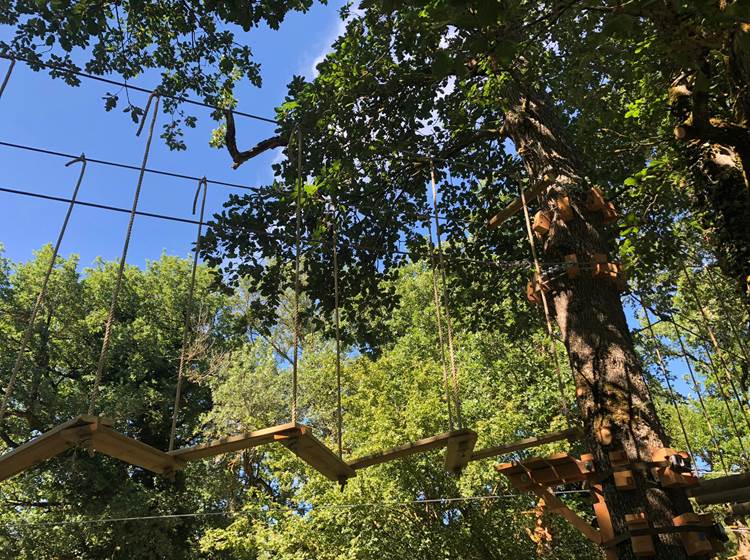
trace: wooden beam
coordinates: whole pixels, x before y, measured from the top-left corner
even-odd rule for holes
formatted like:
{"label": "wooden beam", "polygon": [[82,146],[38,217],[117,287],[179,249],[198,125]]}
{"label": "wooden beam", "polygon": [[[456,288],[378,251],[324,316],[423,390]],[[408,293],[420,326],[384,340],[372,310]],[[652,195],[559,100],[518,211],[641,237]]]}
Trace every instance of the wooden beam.
{"label": "wooden beam", "polygon": [[688,490],[688,495],[697,498],[710,494],[714,494],[742,489],[750,488],[750,473],[744,473],[742,474],[731,475],[710,479],[702,479],[700,485]]}
{"label": "wooden beam", "polygon": [[446,471],[457,474],[459,474],[471,459],[474,448],[478,437],[476,433],[467,429],[466,434],[449,439],[447,444],[444,463]]}
{"label": "wooden beam", "polygon": [[[5,480],[19,473],[29,469],[63,452],[79,442],[78,436],[85,438],[90,431],[90,426],[112,426],[112,421],[101,417],[83,415],[59,425],[14,449],[0,456],[0,481]],[[85,428],[82,433],[69,432],[80,428]]]}
{"label": "wooden beam", "polygon": [[125,462],[159,474],[169,473],[184,467],[183,462],[163,451],[115,431],[110,428],[99,426],[92,434],[90,442],[86,445],[96,451]]}
{"label": "wooden beam", "polygon": [[580,430],[573,428],[544,435],[526,438],[510,444],[486,448],[474,452],[470,460],[473,461],[494,457],[533,447],[564,440],[575,441],[582,437]]}
{"label": "wooden beam", "polygon": [[593,543],[598,545],[602,544],[603,540],[601,532],[590,525],[569,508],[553,493],[545,487],[537,484],[533,484],[530,489],[540,498],[544,500],[549,510],[563,517],[568,521],[580,532]]}
{"label": "wooden beam", "polygon": [[459,439],[464,438],[473,431],[465,429],[445,433],[408,443],[350,461],[349,466],[356,470],[395,460],[417,454],[446,447],[451,439]]}
{"label": "wooden beam", "polygon": [[295,437],[286,437],[282,435],[277,440],[308,464],[328,479],[333,481],[342,482],[356,475],[355,470],[336,455],[314,436],[308,427],[299,425],[300,435]]}
{"label": "wooden beam", "polygon": [[192,461],[245,449],[277,441],[278,436],[284,436],[295,437],[301,435],[300,426],[294,423],[286,423],[268,428],[234,435],[209,442],[209,443],[172,451],[170,454],[184,461]]}
{"label": "wooden beam", "polygon": [[[522,208],[522,199],[518,197],[506,207],[488,221],[487,224],[487,229],[494,229],[498,227]],[[527,201],[530,201],[538,196],[547,188],[548,184],[546,181],[542,181],[532,187],[525,190],[524,192],[524,196]]]}
{"label": "wooden beam", "polygon": [[719,492],[702,494],[698,496],[692,495],[689,488],[688,494],[694,497],[697,503],[701,505],[726,504],[750,501],[750,488],[740,488],[736,489],[726,490]]}

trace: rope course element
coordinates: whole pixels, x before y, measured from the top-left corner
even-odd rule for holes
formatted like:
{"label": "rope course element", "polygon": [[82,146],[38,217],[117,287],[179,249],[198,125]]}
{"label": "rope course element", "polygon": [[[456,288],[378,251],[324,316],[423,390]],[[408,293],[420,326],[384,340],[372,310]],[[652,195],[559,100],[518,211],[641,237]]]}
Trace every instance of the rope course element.
{"label": "rope course element", "polygon": [[195,194],[192,211],[195,215],[199,193],[203,192],[201,203],[193,260],[191,270],[191,276],[185,312],[182,343],[181,347],[175,396],[169,444],[168,450],[173,452],[175,440],[177,419],[180,403],[187,348],[190,331],[190,321],[194,299],[194,293],[198,261],[200,251],[202,234],[202,229],[208,186],[207,180],[203,177],[199,182]]}
{"label": "rope course element", "polygon": [[446,327],[447,343],[449,354],[449,358],[454,406],[457,425],[459,429],[463,429],[463,422],[461,408],[461,402],[459,389],[452,323],[450,311],[450,302],[447,288],[447,284],[441,237],[442,237],[439,219],[437,215],[437,187],[435,173],[434,162],[430,158],[430,171],[432,194],[432,201],[434,216],[435,233],[437,238],[438,260],[438,265],[440,273]]}
{"label": "rope course element", "polygon": [[[710,416],[708,413],[699,384],[696,378],[695,373],[687,353],[687,349],[685,348],[682,335],[674,321],[668,321],[672,324],[682,355],[684,361],[692,382],[694,391],[698,399],[702,414],[708,428],[714,446],[718,454],[721,465],[724,471],[728,472],[722,448],[719,444]],[[742,447],[742,441],[739,437],[739,432],[736,434]]]}
{"label": "rope course element", "polygon": [[[0,58],[23,62],[32,68],[38,66],[64,73],[136,91],[153,95],[157,95],[165,98],[174,99],[178,101],[215,110],[224,111],[228,109],[189,98],[183,96],[167,95],[157,89],[151,90],[130,84],[126,82],[121,82],[71,69],[62,65],[47,63],[39,61],[33,61],[20,57],[15,57],[5,54],[0,54]],[[273,119],[240,111],[230,109],[233,114],[256,120],[273,124],[279,124]]]}
{"label": "rope course element", "polygon": [[648,331],[651,337],[658,363],[669,392],[670,400],[675,410],[677,417],[690,458],[693,469],[697,468],[694,455],[687,432],[682,415],[679,408],[675,392],[672,385],[668,371],[659,348],[659,343],[652,325],[651,320],[644,304],[641,301],[641,307]]}
{"label": "rope course element", "polygon": [[0,86],[0,99],[2,96],[10,79],[12,73],[15,66],[15,60],[11,59],[10,63],[3,80]]}
{"label": "rope course element", "polygon": [[22,366],[26,350],[32,336],[37,315],[46,297],[49,281],[55,266],[59,252],[85,173],[88,164],[84,153],[65,164],[66,168],[75,163],[81,163],[81,169],[73,191],[67,211],[53,249],[52,255],[43,280],[41,288],[30,314],[28,322],[21,341],[13,368],[0,405],[0,426],[2,425],[11,396],[14,389],[18,374]]}
{"label": "rope course element", "polygon": [[719,292],[718,287],[721,280],[712,270],[710,267],[705,268],[713,279],[710,283],[714,289],[714,294],[717,301],[729,324],[731,333],[732,333],[740,349],[742,356],[747,364],[750,364],[750,353],[746,344],[746,343],[736,327],[735,322],[731,320],[731,315],[724,299]]}
{"label": "rope course element", "polygon": [[[0,141],[0,146],[23,150],[41,154],[55,156],[69,159],[75,156],[63,152],[4,141]],[[147,167],[143,170],[148,173],[193,181],[198,181],[204,178],[173,172],[150,168]],[[88,163],[97,164],[124,169],[136,171],[141,171],[141,167],[103,159],[89,158]],[[257,191],[257,187],[251,187],[241,184],[210,179],[206,179],[209,184],[217,185],[244,190]]]}
{"label": "rope course element", "polygon": [[[553,358],[560,395],[560,401],[561,411],[565,417],[569,429],[572,425],[571,414],[565,396],[565,391],[562,373],[557,353],[555,333],[552,324],[549,308],[549,304],[544,290],[541,290],[541,295],[547,330],[550,340],[549,352]],[[525,194],[523,186],[519,186],[520,196],[523,211],[527,237],[530,247],[534,264],[535,271],[540,279],[542,275],[542,269],[539,261],[531,227],[531,222]]]}
{"label": "rope course element", "polygon": [[90,397],[88,415],[94,415],[104,368],[107,358],[116,307],[124,275],[125,265],[138,203],[153,136],[154,129],[158,114],[159,97],[151,93],[144,112],[143,117],[136,135],[140,136],[147,118],[152,101],[154,106],[140,172],[135,191],[131,211],[119,264],[115,287],[112,296],[110,307],[105,325],[105,331],[94,382]]}
{"label": "rope course element", "polygon": [[[716,354],[723,367],[725,378],[728,381],[746,424],[750,430],[750,419],[747,414],[747,404],[742,398],[730,374],[730,369],[724,358],[721,348],[719,345],[701,299],[698,294],[697,286],[688,272],[687,268],[683,265],[683,272],[688,284],[689,290],[700,312],[705,328],[716,351]],[[714,368],[718,380],[718,368]],[[713,359],[709,353],[709,358],[713,365]]]}
{"label": "rope course element", "polygon": [[[294,318],[293,351],[292,391],[291,414],[291,421],[296,424],[297,418],[298,368],[299,360],[300,318],[299,304],[301,287],[300,277],[301,211],[303,182],[302,177],[302,132],[298,127],[296,131],[297,145],[296,199],[295,256],[294,289]],[[293,131],[292,136],[296,135]]]}
{"label": "rope course element", "polygon": [[335,213],[333,217],[332,247],[334,292],[334,311],[336,347],[336,365],[335,363],[337,386],[337,441],[339,458],[343,458],[343,429],[342,406],[341,358],[340,308],[339,266],[338,265],[338,223],[337,216]]}

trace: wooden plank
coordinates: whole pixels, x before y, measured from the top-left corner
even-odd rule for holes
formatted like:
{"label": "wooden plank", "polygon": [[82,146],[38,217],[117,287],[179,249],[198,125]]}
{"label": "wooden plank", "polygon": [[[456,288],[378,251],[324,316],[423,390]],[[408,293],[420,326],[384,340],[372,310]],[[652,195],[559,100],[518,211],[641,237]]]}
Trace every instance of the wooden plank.
{"label": "wooden plank", "polygon": [[286,447],[328,479],[333,481],[342,482],[356,475],[355,470],[344,462],[313,435],[309,428],[302,426],[298,426],[301,432],[299,436],[280,439],[279,441]]}
{"label": "wooden plank", "polygon": [[477,439],[477,434],[470,430],[466,430],[465,434],[452,437],[448,441],[445,454],[445,469],[449,472],[459,474],[463,468],[467,465],[471,458]]}
{"label": "wooden plank", "polygon": [[101,426],[93,432],[89,446],[96,451],[125,462],[161,474],[172,472],[183,467],[183,462],[163,451],[115,431],[110,428]]}
{"label": "wooden plank", "polygon": [[[522,201],[520,197],[518,197],[505,208],[490,219],[487,223],[487,229],[493,229],[498,227],[522,208]],[[548,184],[546,181],[541,181],[532,187],[524,190],[524,195],[528,204],[530,202],[539,195],[547,188]]]}
{"label": "wooden plank", "polygon": [[457,430],[422,439],[385,450],[381,452],[362,457],[349,462],[349,466],[356,470],[406,457],[413,455],[445,447],[451,439],[459,439],[473,432],[470,430]]}
{"label": "wooden plank", "polygon": [[563,431],[553,432],[545,435],[526,438],[513,443],[482,449],[474,452],[470,461],[480,460],[506,454],[533,447],[564,440],[575,441],[581,438],[582,435],[579,429],[568,429]]}
{"label": "wooden plank", "polygon": [[112,421],[100,417],[83,415],[59,425],[14,449],[0,456],[0,481],[5,480],[19,473],[29,469],[61,453],[78,442],[67,430],[99,424],[104,425],[111,425]]}
{"label": "wooden plank", "polygon": [[238,434],[212,441],[206,444],[175,450],[169,453],[183,461],[193,461],[230,452],[246,449],[272,442],[277,440],[279,436],[285,435],[290,436],[297,436],[301,434],[299,425],[292,423],[283,424],[250,432]]}

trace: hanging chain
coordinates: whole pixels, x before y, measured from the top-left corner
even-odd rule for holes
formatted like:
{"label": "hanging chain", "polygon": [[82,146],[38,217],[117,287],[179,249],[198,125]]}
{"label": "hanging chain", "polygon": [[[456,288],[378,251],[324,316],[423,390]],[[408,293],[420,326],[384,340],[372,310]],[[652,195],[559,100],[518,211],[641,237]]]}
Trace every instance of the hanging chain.
{"label": "hanging chain", "polygon": [[81,169],[72,194],[69,205],[54,247],[49,265],[46,270],[42,285],[30,314],[28,322],[21,341],[13,368],[0,405],[0,425],[2,425],[12,393],[14,389],[18,374],[22,366],[26,350],[32,336],[36,317],[46,297],[49,281],[53,272],[62,242],[84,177],[87,165],[85,153],[64,165],[67,167],[78,162],[82,163]]}
{"label": "hanging chain", "polygon": [[[540,290],[547,330],[550,341],[549,352],[553,359],[558,383],[558,387],[560,394],[560,402],[561,410],[565,417],[569,429],[572,425],[571,414],[566,400],[563,378],[557,352],[555,337],[550,314],[548,301],[544,290]],[[523,188],[520,186],[520,196],[523,210],[528,241],[530,246],[537,278],[541,281],[542,271],[532,233],[530,217],[525,194]]]}
{"label": "hanging chain", "polygon": [[140,136],[152,103],[154,102],[153,112],[139,175],[135,191],[124,243],[121,256],[115,285],[105,326],[105,331],[94,382],[91,393],[88,414],[94,416],[99,393],[100,386],[109,348],[116,307],[123,280],[127,255],[132,233],[133,226],[146,167],[148,160],[154,129],[157,118],[160,99],[158,95],[152,93],[148,99],[140,125],[136,135]]}
{"label": "hanging chain", "polygon": [[435,176],[434,161],[430,158],[430,165],[433,207],[433,214],[436,233],[438,252],[438,261],[442,283],[442,291],[446,325],[447,342],[448,346],[451,370],[452,385],[456,419],[459,430],[463,428],[463,424],[460,395],[458,383],[456,360],[453,341],[453,333],[450,306],[442,248],[440,224],[437,207],[437,186]]}
{"label": "hanging chain", "polygon": [[191,278],[189,286],[188,297],[186,305],[183,329],[183,334],[177,380],[169,444],[169,451],[173,451],[175,440],[177,419],[180,403],[186,358],[187,348],[190,330],[190,321],[194,299],[194,293],[196,281],[197,267],[201,244],[203,222],[208,185],[207,179],[204,177],[199,180],[194,199],[192,212],[195,216],[198,197],[202,189],[203,194],[201,202],[198,227],[191,272]]}

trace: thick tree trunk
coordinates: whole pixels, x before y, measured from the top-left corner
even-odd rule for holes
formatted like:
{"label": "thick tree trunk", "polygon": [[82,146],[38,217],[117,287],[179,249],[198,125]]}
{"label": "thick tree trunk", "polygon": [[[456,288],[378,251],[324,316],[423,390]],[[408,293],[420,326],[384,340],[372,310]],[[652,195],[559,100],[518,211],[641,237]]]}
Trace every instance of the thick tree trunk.
{"label": "thick tree trunk", "polygon": [[[578,279],[555,282],[550,293],[554,310],[567,350],[576,385],[576,397],[583,416],[588,442],[595,457],[596,469],[601,472],[609,469],[609,452],[623,448],[632,462],[650,459],[651,449],[669,446],[647,388],[641,363],[635,351],[618,290],[612,282],[593,278],[584,270]],[[601,217],[588,212],[584,205],[586,190],[581,179],[585,174],[580,156],[566,140],[556,118],[537,95],[525,94],[520,103],[506,115],[505,131],[514,142],[532,181],[550,180],[553,185],[543,197],[543,204],[552,209],[556,189],[565,188],[575,211],[575,217],[567,223],[556,217],[545,244],[544,259],[559,263],[566,254],[575,253],[580,263],[592,262],[594,253],[608,253],[608,243]],[[604,481],[603,488],[616,535],[626,532],[625,514],[645,511],[652,527],[671,527],[673,517],[692,510],[684,490],[664,490],[646,485],[644,477],[637,477],[638,490],[617,492],[611,479]],[[675,534],[654,537],[658,560],[684,559],[686,555]],[[616,547],[620,559],[635,558],[628,540]]]}

